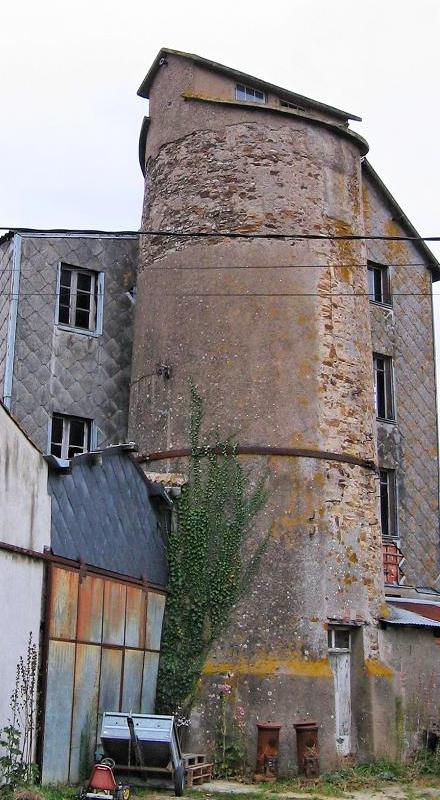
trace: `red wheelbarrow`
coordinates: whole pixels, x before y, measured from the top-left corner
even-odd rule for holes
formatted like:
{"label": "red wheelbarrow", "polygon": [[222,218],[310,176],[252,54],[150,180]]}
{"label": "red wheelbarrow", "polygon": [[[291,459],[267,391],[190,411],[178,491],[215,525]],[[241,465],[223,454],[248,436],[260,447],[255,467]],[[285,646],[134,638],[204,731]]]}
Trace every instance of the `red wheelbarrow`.
{"label": "red wheelbarrow", "polygon": [[116,782],[113,771],[116,762],[110,758],[104,758],[101,762],[94,765],[89,781],[86,787],[82,787],[79,793],[81,800],[88,798],[92,800],[129,800],[130,794],[130,786]]}

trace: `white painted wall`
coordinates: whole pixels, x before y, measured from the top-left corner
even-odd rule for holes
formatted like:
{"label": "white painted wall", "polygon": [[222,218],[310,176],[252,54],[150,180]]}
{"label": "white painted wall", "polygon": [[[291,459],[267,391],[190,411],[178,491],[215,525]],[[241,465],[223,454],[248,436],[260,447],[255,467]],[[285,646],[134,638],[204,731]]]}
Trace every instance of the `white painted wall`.
{"label": "white painted wall", "polygon": [[[41,552],[45,545],[50,546],[50,498],[47,491],[47,463],[0,403],[0,541]],[[21,655],[25,657],[29,635],[32,631],[33,639],[38,645],[41,615],[43,580],[43,563],[32,559],[0,550],[0,728],[7,724],[10,711],[9,700],[15,684],[16,665]]]}

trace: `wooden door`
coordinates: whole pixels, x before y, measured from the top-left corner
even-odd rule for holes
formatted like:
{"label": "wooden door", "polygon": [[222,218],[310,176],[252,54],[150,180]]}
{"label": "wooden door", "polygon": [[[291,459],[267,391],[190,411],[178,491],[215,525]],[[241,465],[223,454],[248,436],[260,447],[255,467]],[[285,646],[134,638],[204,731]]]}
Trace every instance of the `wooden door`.
{"label": "wooden door", "polygon": [[330,654],[330,660],[334,676],[335,703],[336,748],[339,755],[346,756],[351,753],[351,693],[350,670],[350,652],[334,652]]}

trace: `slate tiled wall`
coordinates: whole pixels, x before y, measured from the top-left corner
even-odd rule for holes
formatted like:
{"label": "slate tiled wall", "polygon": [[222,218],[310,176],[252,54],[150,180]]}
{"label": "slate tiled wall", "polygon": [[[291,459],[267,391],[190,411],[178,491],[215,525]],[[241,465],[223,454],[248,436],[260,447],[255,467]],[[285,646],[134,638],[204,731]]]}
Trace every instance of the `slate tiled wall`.
{"label": "slate tiled wall", "polygon": [[[23,237],[22,247],[20,287],[14,366],[12,412],[28,433],[43,450],[47,450],[49,421],[53,412],[86,417],[94,420],[98,430],[98,444],[102,446],[126,440],[132,336],[133,305],[125,293],[136,283],[137,238],[101,238],[70,236],[66,237]],[[64,330],[55,325],[57,273],[60,260],[78,267],[105,272],[103,334],[96,337]]]}

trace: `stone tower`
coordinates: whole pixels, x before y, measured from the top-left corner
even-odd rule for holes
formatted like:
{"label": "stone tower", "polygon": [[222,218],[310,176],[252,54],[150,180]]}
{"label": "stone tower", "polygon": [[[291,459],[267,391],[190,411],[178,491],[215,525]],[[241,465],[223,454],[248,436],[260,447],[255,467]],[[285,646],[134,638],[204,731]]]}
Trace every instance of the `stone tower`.
{"label": "stone tower", "polygon": [[[198,57],[162,49],[138,92],[151,102],[141,135],[141,161],[145,176],[143,230],[184,232],[186,236],[141,236],[133,362],[130,435],[145,453],[165,453],[153,468],[185,472],[185,461],[166,452],[188,447],[189,377],[193,378],[205,402],[206,430],[218,428],[224,438],[231,434],[247,449],[245,459],[257,472],[268,469],[270,500],[259,519],[256,537],[271,529],[269,548],[249,596],[236,607],[229,633],[210,655],[193,728],[195,736],[209,729],[209,688],[227,672],[232,674],[253,742],[256,720],[275,719],[283,725],[281,764],[285,770],[295,754],[293,723],[300,717],[319,721],[322,758],[327,764],[348,753],[378,754],[382,746],[377,721],[387,676],[378,651],[377,622],[384,600],[377,495],[374,397],[365,246],[363,240],[258,238],[261,234],[362,235],[364,231],[361,189],[361,161],[368,149],[364,140],[348,128],[349,114]],[[332,660],[343,651],[350,678],[342,699],[337,670]],[[199,237],[196,233],[255,233],[257,238]]]}

